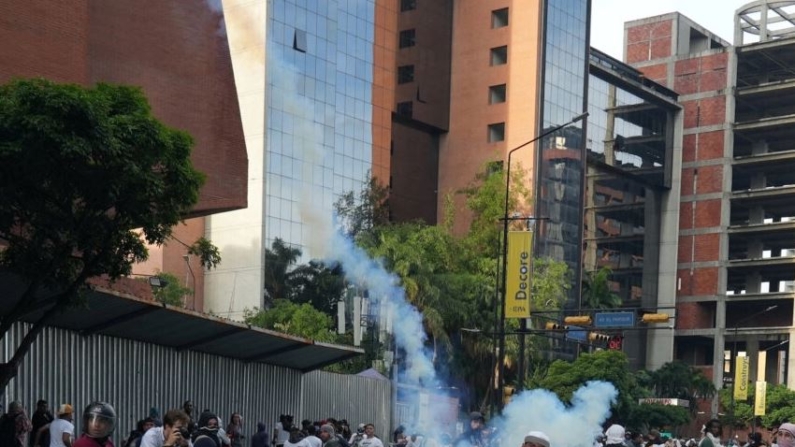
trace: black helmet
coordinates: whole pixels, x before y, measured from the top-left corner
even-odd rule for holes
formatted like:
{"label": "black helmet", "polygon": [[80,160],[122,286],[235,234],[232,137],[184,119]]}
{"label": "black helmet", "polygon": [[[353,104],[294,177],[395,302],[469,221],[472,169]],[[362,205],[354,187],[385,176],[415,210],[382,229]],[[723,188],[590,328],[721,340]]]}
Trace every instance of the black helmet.
{"label": "black helmet", "polygon": [[83,431],[90,437],[100,439],[109,437],[113,432],[115,428],[116,418],[116,412],[112,405],[104,402],[93,402],[86,407],[83,414]]}

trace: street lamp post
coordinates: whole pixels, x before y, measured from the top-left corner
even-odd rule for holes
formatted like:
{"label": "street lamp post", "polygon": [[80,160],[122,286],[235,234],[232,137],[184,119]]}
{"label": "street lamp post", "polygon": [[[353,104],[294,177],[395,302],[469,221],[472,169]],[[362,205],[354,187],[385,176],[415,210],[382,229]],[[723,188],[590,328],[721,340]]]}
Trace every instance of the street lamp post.
{"label": "street lamp post", "polygon": [[735,415],[735,398],[734,396],[737,385],[735,378],[735,365],[738,352],[737,351],[737,344],[738,332],[740,324],[750,320],[754,318],[777,308],[779,305],[773,305],[735,322],[733,329],[733,335],[732,350],[730,362],[730,377],[732,380],[732,384],[730,406],[730,420],[731,424],[730,433],[730,439],[734,439]]}
{"label": "street lamp post", "polygon": [[[588,117],[589,113],[585,112],[560,125],[547,130],[534,138],[509,151],[507,156],[505,197],[503,223],[502,284],[501,283],[502,304],[500,324],[499,361],[499,396],[503,396],[504,382],[504,373],[505,339],[504,331],[505,327],[505,307],[507,287],[507,275],[508,237],[509,209],[509,195],[511,179],[510,175],[511,163],[511,157],[514,152],[564,128],[569,126]],[[520,334],[519,345],[520,343],[519,362],[518,389],[522,389],[524,378],[524,359],[525,355],[524,351],[525,339],[524,334]],[[520,332],[527,331],[527,319],[520,319]]]}

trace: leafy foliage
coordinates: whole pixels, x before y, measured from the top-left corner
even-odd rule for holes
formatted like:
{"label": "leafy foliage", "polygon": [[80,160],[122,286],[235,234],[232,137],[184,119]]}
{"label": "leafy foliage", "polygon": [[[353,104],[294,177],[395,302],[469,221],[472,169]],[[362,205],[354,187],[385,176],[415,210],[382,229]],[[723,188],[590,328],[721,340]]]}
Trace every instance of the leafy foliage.
{"label": "leafy foliage", "polygon": [[331,330],[333,321],[330,316],[316,309],[307,303],[298,304],[282,299],[276,299],[272,308],[267,310],[246,310],[244,317],[245,322],[254,326],[280,331],[289,334],[324,342],[332,342],[336,341],[336,336]]}
{"label": "leafy foliage", "polygon": [[687,424],[691,421],[691,415],[688,409],[679,406],[655,404],[639,404],[632,411],[630,419],[628,421],[630,426],[644,429],[653,428],[674,427]]}
{"label": "leafy foliage", "polygon": [[555,393],[563,402],[569,402],[574,392],[588,380],[600,380],[611,382],[619,392],[617,400],[613,407],[613,418],[619,420],[629,420],[637,401],[637,396],[641,392],[634,376],[630,371],[628,359],[622,351],[604,350],[591,353],[582,354],[573,362],[568,362],[561,360],[556,360],[550,365],[547,375],[531,385],[547,389]]}
{"label": "leafy foliage", "polygon": [[697,410],[697,403],[699,399],[710,399],[715,394],[716,390],[711,380],[704,375],[702,371],[679,361],[675,361],[664,364],[660,369],[650,373],[649,385],[656,397],[680,398],[689,400],[691,413],[695,414]]}
{"label": "leafy foliage", "polygon": [[272,244],[271,248],[265,251],[264,283],[265,291],[265,298],[266,307],[270,305],[278,299],[284,299],[288,297],[287,288],[287,283],[291,266],[296,263],[301,255],[301,250],[290,246],[281,239],[277,237]]}
{"label": "leafy foliage", "polygon": [[[8,244],[0,255],[0,266],[27,280],[27,289],[0,323],[0,338],[10,328],[11,324],[32,309],[48,303],[55,303],[29,331],[10,360],[0,369],[0,389],[5,387],[35,338],[51,317],[68,306],[78,303],[78,295],[88,278],[101,275],[117,278],[130,273],[132,265],[148,258],[144,242],[162,245],[170,236],[173,228],[197,201],[204,176],[193,168],[189,157],[193,140],[184,132],[166,127],[154,117],[141,90],[133,87],[99,84],[91,89],[73,85],[60,85],[44,80],[17,80],[0,87],[0,238]],[[46,289],[57,293],[43,299],[33,299]]]}
{"label": "leafy foliage", "polygon": [[377,178],[371,176],[368,184],[357,194],[353,191],[349,191],[341,196],[335,203],[334,207],[341,225],[347,235],[354,240],[378,226],[389,224],[388,188],[379,182]]}
{"label": "leafy foliage", "polygon": [[184,306],[184,298],[187,296],[193,295],[193,291],[189,288],[182,286],[180,280],[174,275],[170,273],[161,272],[156,275],[166,282],[166,287],[161,287],[154,290],[154,295],[155,299],[165,304],[176,306]]}
{"label": "leafy foliage", "polygon": [[335,315],[336,303],[344,296],[345,284],[342,268],[338,265],[329,267],[314,259],[306,264],[297,264],[298,259],[302,256],[302,251],[285,243],[282,239],[276,237],[270,249],[266,248],[265,285],[266,307],[270,306],[276,299],[286,299],[296,303],[305,303],[310,304],[315,308],[330,315]]}
{"label": "leafy foliage", "polygon": [[587,272],[582,285],[582,303],[586,308],[595,309],[607,309],[620,307],[622,304],[622,299],[610,289],[610,283],[609,279],[612,272],[609,267],[603,267],[596,271]]}
{"label": "leafy foliage", "polygon": [[[766,415],[757,417],[756,426],[763,426],[771,429],[785,422],[790,422],[795,419],[795,391],[789,389],[784,385],[774,385],[768,384],[766,396]],[[745,428],[751,426],[754,418],[755,385],[749,384],[747,401],[735,401],[734,422],[736,428]],[[732,388],[721,389],[719,394],[721,404],[727,414],[722,418],[722,422],[727,425],[731,425],[731,398]]]}
{"label": "leafy foliage", "polygon": [[204,237],[199,237],[188,249],[188,253],[199,257],[202,267],[208,270],[215,268],[222,260],[219,249],[209,240]]}

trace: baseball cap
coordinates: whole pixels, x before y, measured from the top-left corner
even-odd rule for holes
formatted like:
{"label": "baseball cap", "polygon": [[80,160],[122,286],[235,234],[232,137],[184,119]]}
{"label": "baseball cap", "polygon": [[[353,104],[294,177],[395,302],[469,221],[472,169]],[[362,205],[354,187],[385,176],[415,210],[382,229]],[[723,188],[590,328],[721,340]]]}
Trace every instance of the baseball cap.
{"label": "baseball cap", "polygon": [[73,407],[69,404],[63,404],[59,406],[57,413],[58,416],[69,414],[73,414]]}

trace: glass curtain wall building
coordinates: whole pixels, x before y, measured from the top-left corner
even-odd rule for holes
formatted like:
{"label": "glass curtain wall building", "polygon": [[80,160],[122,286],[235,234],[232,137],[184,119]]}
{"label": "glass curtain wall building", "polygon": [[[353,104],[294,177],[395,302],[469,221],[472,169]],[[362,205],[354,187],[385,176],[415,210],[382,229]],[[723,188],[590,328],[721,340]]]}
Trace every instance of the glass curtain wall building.
{"label": "glass curtain wall building", "polygon": [[266,120],[267,141],[265,163],[265,246],[269,247],[276,237],[302,249],[305,257],[310,255],[308,243],[312,225],[302,214],[301,206],[309,206],[331,215],[335,200],[345,192],[359,190],[368,178],[372,163],[372,95],[375,30],[375,0],[326,0],[315,2],[304,0],[268,1]]}
{"label": "glass curtain wall building", "polygon": [[[573,286],[569,291],[566,307],[575,307],[579,304],[582,249],[583,189],[585,174],[585,147],[583,137],[585,123],[581,121],[543,139],[540,143],[537,162],[536,201],[536,217],[543,219],[537,226],[539,232],[536,238],[536,257],[546,257],[566,262],[572,274]],[[587,107],[588,64],[590,0],[547,0],[545,4],[543,29],[544,33],[542,69],[541,131],[560,125],[583,113]]]}

